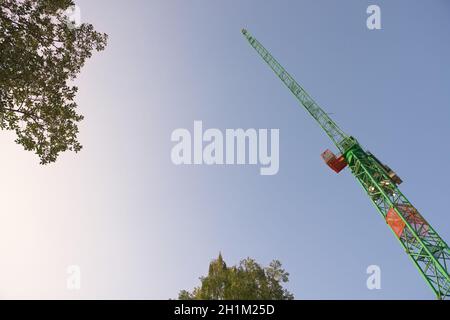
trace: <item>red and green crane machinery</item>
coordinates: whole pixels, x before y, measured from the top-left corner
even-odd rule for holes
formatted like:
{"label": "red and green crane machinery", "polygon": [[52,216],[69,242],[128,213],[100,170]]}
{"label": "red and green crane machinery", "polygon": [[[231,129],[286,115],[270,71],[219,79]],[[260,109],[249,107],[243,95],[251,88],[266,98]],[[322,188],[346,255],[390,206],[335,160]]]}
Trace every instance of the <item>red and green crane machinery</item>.
{"label": "red and green crane machinery", "polygon": [[319,106],[309,95],[263,46],[260,42],[251,35],[246,29],[241,31],[249,43],[258,53],[310,114],[319,124],[333,142],[341,154],[337,156],[327,149],[322,155],[323,160],[336,172],[340,172],[347,165],[383,218],[390,227],[403,248],[435,294],[438,299],[448,298],[450,294],[450,278],[449,274],[450,252],[449,247],[445,242],[398,188],[402,181],[390,168],[378,160],[373,154],[364,150],[355,138],[344,133],[330,117]]}

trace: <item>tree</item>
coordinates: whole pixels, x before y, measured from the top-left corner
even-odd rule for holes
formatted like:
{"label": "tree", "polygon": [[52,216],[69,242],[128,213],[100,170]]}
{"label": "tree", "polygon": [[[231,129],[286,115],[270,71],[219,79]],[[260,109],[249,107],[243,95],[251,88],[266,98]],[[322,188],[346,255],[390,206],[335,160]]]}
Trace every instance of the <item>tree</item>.
{"label": "tree", "polygon": [[281,285],[288,282],[289,273],[281,268],[281,263],[277,260],[272,261],[268,267],[261,267],[255,260],[248,258],[243,260],[236,266],[228,267],[224,261],[220,253],[218,258],[210,262],[208,276],[200,278],[202,284],[198,287],[194,288],[192,292],[184,290],[180,291],[178,299],[183,300],[290,300],[294,298],[292,294],[286,289]]}
{"label": "tree", "polygon": [[74,5],[73,0],[0,0],[0,130],[14,130],[17,136],[16,142],[22,145],[24,149],[33,151],[39,156],[41,164],[47,164],[56,160],[60,152],[68,150],[78,152],[82,147],[77,139],[78,129],[77,125],[84,117],[76,112],[77,104],[73,101],[78,88],[69,84],[74,80],[86,61],[91,57],[93,50],[100,51],[104,49],[107,42],[107,35],[96,32],[91,24],[85,24],[75,27],[69,22],[65,12]]}

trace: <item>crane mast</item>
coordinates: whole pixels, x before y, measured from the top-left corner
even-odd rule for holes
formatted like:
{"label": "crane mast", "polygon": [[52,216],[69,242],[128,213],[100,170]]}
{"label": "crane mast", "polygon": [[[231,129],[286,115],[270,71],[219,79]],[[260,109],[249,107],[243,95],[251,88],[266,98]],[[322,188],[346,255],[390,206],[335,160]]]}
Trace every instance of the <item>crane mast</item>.
{"label": "crane mast", "polygon": [[403,181],[386,165],[381,162],[371,153],[363,149],[356,139],[345,134],[338,126],[264,47],[261,43],[252,36],[247,30],[243,29],[242,33],[249,43],[295,96],[331,139],[341,154],[338,159],[328,150],[321,155],[332,169],[338,172],[347,165],[383,218],[389,226],[403,248],[419,271],[438,299],[444,299],[450,297],[450,278],[449,274],[450,250],[445,242],[403,194],[397,186]]}

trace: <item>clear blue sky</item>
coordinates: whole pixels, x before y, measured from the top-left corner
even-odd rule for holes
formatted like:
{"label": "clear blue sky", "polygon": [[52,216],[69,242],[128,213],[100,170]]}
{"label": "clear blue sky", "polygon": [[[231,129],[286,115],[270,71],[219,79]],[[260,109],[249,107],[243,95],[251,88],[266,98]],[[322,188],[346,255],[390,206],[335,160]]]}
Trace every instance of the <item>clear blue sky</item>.
{"label": "clear blue sky", "polygon": [[[33,247],[24,245],[22,263],[28,265],[40,259],[56,259],[57,267],[47,265],[21,271],[35,283],[11,284],[0,292],[6,296],[133,298],[175,298],[180,289],[191,289],[207,271],[209,261],[221,251],[228,264],[249,256],[264,264],[278,258],[291,275],[288,287],[298,299],[394,299],[432,299],[434,296],[348,169],[337,176],[321,160],[320,153],[333,145],[243,38],[239,30],[244,26],[265,46],[342,128],[395,170],[404,180],[401,189],[445,240],[450,240],[450,220],[445,202],[450,192],[448,166],[450,159],[448,139],[450,135],[450,3],[446,1],[196,1],[78,1],[83,19],[110,36],[109,48],[91,58],[79,78],[79,108],[86,118],[81,127],[80,138],[85,147],[79,155],[64,155],[56,165],[40,168],[35,157],[12,145],[12,137],[2,137],[2,145],[10,147],[1,162],[26,164],[28,174],[23,176],[23,184],[34,186],[25,190],[42,204],[20,209],[24,217],[33,216],[40,224],[42,238],[36,239],[19,231],[2,236],[4,241],[14,242],[19,236],[45,246],[45,257],[27,258]],[[170,160],[171,132],[180,127],[192,130],[193,120],[202,120],[206,128],[280,128],[280,170],[276,176],[261,176],[257,166],[174,166]],[[84,288],[79,292],[67,292],[64,287],[65,264],[81,264]],[[371,3],[381,6],[382,30],[370,31],[366,28],[366,9]],[[366,289],[366,267],[373,264],[380,265],[382,273],[382,290]],[[59,204],[51,204],[52,193],[67,190]],[[2,272],[11,273],[15,264]],[[11,211],[17,210],[9,199]],[[55,219],[65,213],[67,218]]]}

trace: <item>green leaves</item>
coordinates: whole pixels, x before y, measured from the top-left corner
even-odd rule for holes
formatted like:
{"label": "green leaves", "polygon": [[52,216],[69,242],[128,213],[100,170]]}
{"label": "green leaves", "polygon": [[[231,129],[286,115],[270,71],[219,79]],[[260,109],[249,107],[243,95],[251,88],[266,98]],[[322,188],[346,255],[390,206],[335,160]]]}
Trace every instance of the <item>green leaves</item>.
{"label": "green leaves", "polygon": [[77,87],[69,86],[69,81],[75,79],[87,59],[91,57],[93,50],[100,51],[105,49],[108,35],[96,32],[91,24],[83,24],[77,29],[69,27],[63,12],[74,3],[70,0],[26,0],[22,1],[10,0],[1,0],[0,5],[0,129],[13,130],[17,133],[16,142],[23,145],[24,149],[34,151],[39,157],[42,165],[55,161],[60,153],[69,150],[77,152],[83,147],[77,140],[78,128],[77,124],[84,118],[76,112],[77,105],[74,101]]}
{"label": "green leaves", "polygon": [[255,260],[248,258],[241,261],[238,266],[227,267],[220,253],[218,258],[210,263],[208,275],[200,278],[201,282],[201,286],[195,288],[191,293],[185,290],[180,291],[178,299],[183,300],[286,300],[290,300],[294,298],[288,290],[283,288],[282,284],[288,282],[289,273],[281,268],[281,263],[277,260],[272,261],[268,267],[261,267]]}

